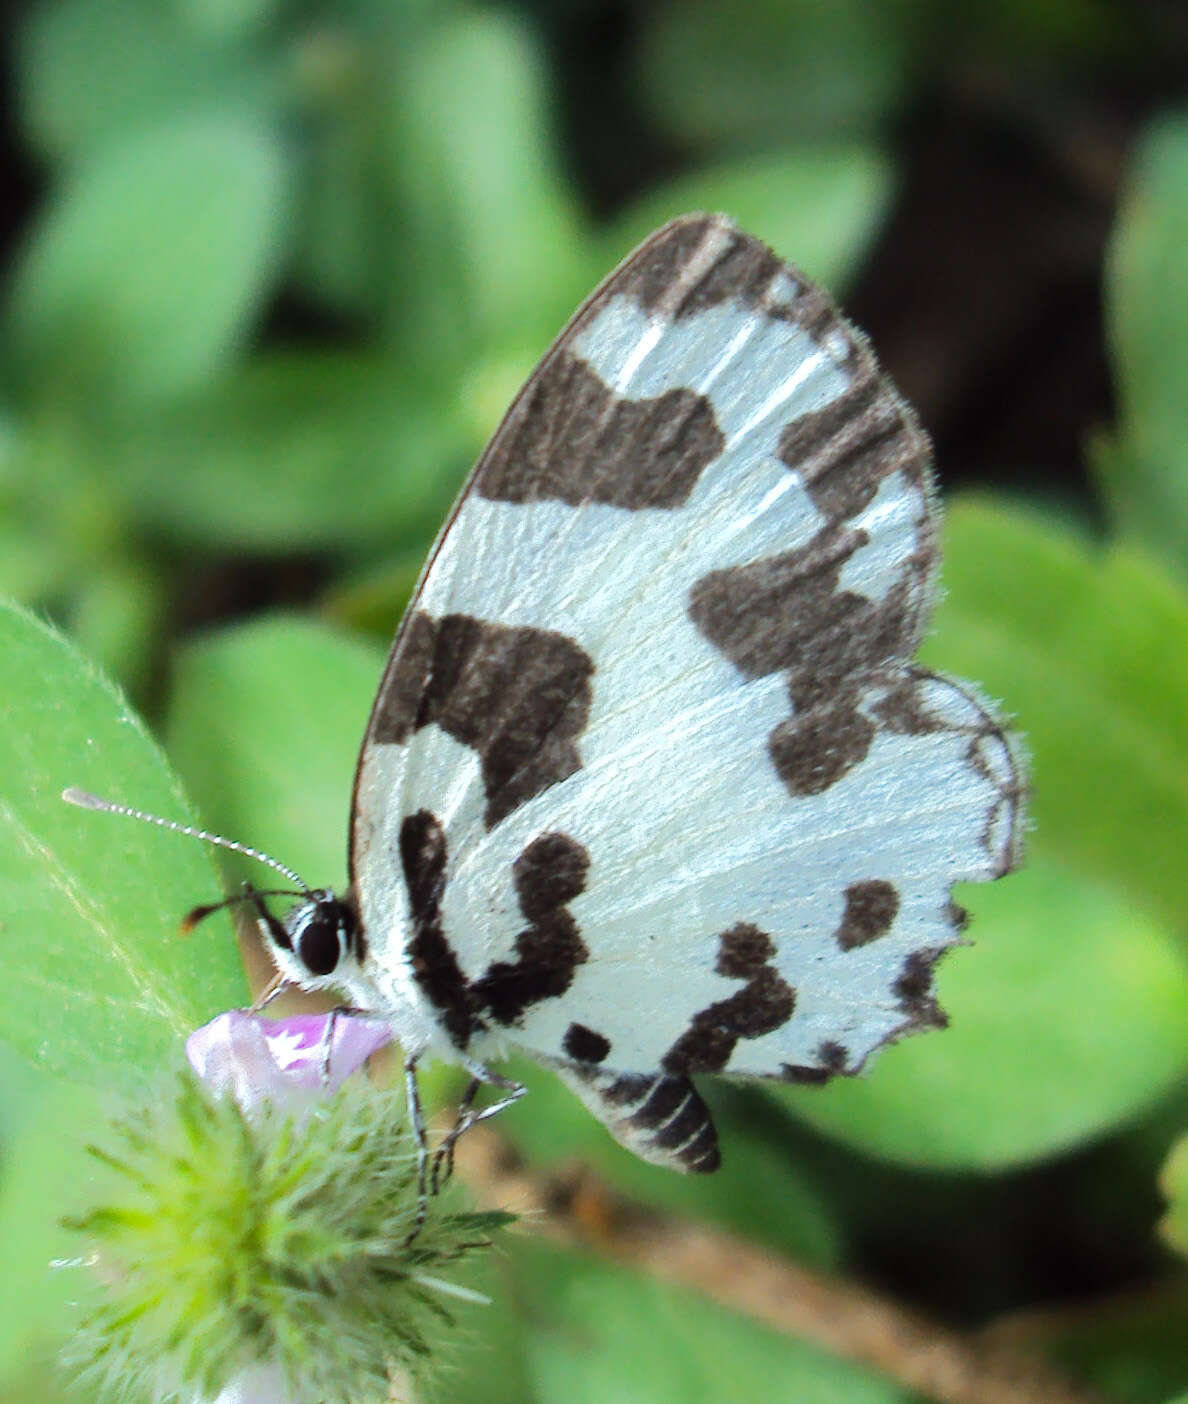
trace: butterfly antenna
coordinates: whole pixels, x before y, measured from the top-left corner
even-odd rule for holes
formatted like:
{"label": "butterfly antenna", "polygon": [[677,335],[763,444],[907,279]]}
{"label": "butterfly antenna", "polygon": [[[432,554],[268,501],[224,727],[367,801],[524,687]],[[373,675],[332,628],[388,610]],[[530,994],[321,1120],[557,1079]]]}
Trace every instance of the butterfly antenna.
{"label": "butterfly antenna", "polygon": [[182,824],[121,804],[107,800],[75,787],[69,787],[62,792],[62,800],[81,808],[119,815],[142,821],[176,833],[197,838],[207,843],[233,851],[260,862],[279,872],[298,887],[302,893],[308,895],[311,891],[298,874],[281,862],[255,848],[196,827]]}

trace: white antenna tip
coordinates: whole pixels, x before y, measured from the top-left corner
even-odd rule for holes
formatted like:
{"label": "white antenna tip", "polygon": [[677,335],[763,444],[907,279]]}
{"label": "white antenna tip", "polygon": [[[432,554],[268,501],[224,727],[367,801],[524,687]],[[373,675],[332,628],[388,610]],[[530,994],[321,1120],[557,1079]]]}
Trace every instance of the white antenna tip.
{"label": "white antenna tip", "polygon": [[105,810],[109,807],[108,802],[90,793],[72,786],[62,790],[61,799],[68,803],[83,808],[93,810]]}
{"label": "white antenna tip", "polygon": [[61,797],[65,802],[89,810],[123,816],[149,823],[169,831],[196,838],[216,846],[245,855],[268,866],[281,873],[305,893],[311,890],[292,869],[259,850],[196,827],[171,820],[105,799],[71,785],[63,791]]}

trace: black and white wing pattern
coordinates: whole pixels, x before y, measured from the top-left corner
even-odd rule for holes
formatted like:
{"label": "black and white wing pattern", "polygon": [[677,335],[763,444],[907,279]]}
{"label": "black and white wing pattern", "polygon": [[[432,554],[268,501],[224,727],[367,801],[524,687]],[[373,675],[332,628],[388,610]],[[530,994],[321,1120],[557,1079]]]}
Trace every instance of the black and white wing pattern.
{"label": "black and white wing pattern", "polygon": [[433,554],[395,644],[359,757],[351,870],[371,972],[411,1043],[446,1057],[485,1059],[512,1045],[557,1068],[620,1139],[645,1157],[695,1171],[719,1163],[713,1128],[689,1078],[698,1072],[814,1081],[857,1070],[881,1043],[943,1022],[931,993],[931,967],[962,926],[950,885],[1005,874],[1019,855],[1022,785],[1018,758],[994,711],[970,686],[932,673],[911,661],[929,618],[938,560],[937,509],[925,433],[879,369],[865,340],[799,272],[722,217],[678,219],[653,235],[590,297],[539,364],[475,469]]}

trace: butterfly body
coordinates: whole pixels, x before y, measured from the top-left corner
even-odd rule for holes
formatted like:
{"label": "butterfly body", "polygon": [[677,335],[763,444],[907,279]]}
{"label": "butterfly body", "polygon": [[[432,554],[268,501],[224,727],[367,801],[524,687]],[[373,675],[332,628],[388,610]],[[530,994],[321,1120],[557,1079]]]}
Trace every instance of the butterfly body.
{"label": "butterfly body", "polygon": [[[854,330],[803,276],[721,218],[693,216],[660,229],[589,299],[538,366],[475,469],[432,555],[394,645],[359,755],[352,819],[350,896],[333,913],[343,925],[333,979],[357,1005],[388,1017],[410,1057],[434,1053],[479,1071],[514,1047],[557,1069],[618,1137],[642,1155],[682,1169],[713,1169],[718,1155],[708,1114],[689,1079],[702,1073],[812,1081],[857,1071],[877,1046],[942,1021],[931,992],[931,966],[961,930],[951,884],[999,877],[1018,859],[1023,789],[1015,746],[978,693],[912,662],[932,605],[939,551],[927,439]],[[286,973],[301,974],[291,917]]]}

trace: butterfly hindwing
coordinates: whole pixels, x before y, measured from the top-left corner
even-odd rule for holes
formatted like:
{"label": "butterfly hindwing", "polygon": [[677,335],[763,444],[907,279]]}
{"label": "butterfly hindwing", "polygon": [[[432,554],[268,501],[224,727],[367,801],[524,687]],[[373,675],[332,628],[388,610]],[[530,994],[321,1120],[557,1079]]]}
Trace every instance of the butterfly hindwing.
{"label": "butterfly hindwing", "polygon": [[959,931],[950,885],[995,877],[1014,864],[1022,787],[1013,750],[993,712],[971,690],[911,663],[931,607],[939,547],[926,438],[858,335],[799,273],[721,218],[693,217],[667,225],[631,256],[584,305],[532,375],[469,480],[400,630],[359,757],[351,876],[374,963],[418,995],[428,1013],[426,1041],[476,1051],[511,1044],[568,1070],[588,1101],[639,1150],[641,1135],[607,1089],[642,1091],[646,1078],[681,1084],[698,1071],[814,1079],[856,1070],[881,1042],[937,1021],[930,967]]}

